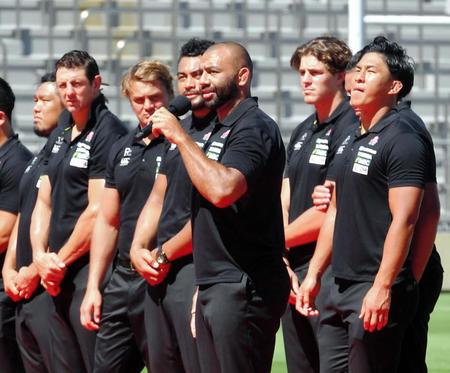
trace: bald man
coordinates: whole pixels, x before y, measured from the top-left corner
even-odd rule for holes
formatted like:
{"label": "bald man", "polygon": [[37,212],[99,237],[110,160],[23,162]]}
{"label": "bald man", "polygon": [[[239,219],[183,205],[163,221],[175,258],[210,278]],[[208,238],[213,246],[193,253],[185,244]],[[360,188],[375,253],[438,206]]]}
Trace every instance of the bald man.
{"label": "bald man", "polygon": [[250,96],[253,63],[246,49],[241,44],[227,42],[213,45],[203,55],[201,61],[203,72],[200,82],[202,95],[208,108],[218,113],[212,131],[202,151],[183,130],[175,117],[162,107],[152,116],[154,136],[163,135],[178,148],[189,175],[196,190],[193,195],[192,214],[193,251],[197,285],[199,289],[196,313],[196,333],[202,372],[270,372],[275,341],[275,335],[288,298],[289,284],[287,272],[282,259],[284,240],[280,195],[285,156],[284,148],[277,124],[267,115],[258,108],[257,99]]}

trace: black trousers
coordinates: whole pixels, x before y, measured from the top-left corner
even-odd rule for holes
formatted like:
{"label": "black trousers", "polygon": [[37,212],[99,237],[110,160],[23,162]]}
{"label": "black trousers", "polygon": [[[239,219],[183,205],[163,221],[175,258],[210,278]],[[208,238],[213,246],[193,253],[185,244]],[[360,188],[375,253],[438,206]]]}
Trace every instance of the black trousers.
{"label": "black trousers", "polygon": [[268,274],[265,284],[255,284],[245,273],[239,283],[218,283],[210,285],[201,285],[199,289],[196,318],[197,341],[202,373],[270,373],[275,343],[275,336],[280,324],[280,318],[285,310],[289,292],[289,281],[286,274],[274,279]]}
{"label": "black trousers", "polygon": [[3,281],[0,277],[0,373],[19,373],[24,371],[19,349],[16,342],[15,327],[15,320],[16,304],[8,296],[5,292],[3,286]]}
{"label": "black trousers", "polygon": [[145,300],[145,328],[147,336],[150,366],[149,371],[157,373],[162,372],[166,373],[181,372],[195,373],[199,372],[198,354],[196,344],[190,330],[192,298],[195,291],[194,278],[194,267],[191,259],[187,264],[184,258],[173,263],[168,276],[162,284],[155,286],[148,285]]}
{"label": "black trousers", "polygon": [[52,370],[56,372],[75,373],[92,372],[94,364],[94,355],[96,336],[95,332],[89,331],[82,326],[80,320],[80,308],[86,289],[88,274],[88,264],[82,265],[75,263],[78,268],[70,268],[66,276],[61,284],[61,291],[55,298],[48,295],[53,303],[55,312],[50,314],[50,335],[52,347]]}
{"label": "black trousers", "polygon": [[52,307],[50,300],[45,292],[44,288],[39,287],[31,299],[18,303],[16,310],[16,324],[15,322],[17,340],[25,369],[26,373],[44,373],[49,372],[58,373],[51,370],[52,348],[49,329],[50,327],[49,317]]}
{"label": "black trousers", "polygon": [[417,310],[413,320],[406,330],[404,339],[402,345],[402,350],[398,373],[425,373],[428,371],[426,363],[426,355],[428,336],[428,325],[430,318],[440,294],[442,288],[443,278],[443,271],[439,255],[435,249],[432,254],[419,284],[419,298]]}
{"label": "black trousers", "polygon": [[95,361],[94,372],[116,372],[139,373],[148,361],[148,355],[144,324],[144,299],[148,283],[136,272],[121,265],[117,265],[104,291],[101,324],[97,337],[95,348]]}
{"label": "black trousers", "polygon": [[319,334],[320,368],[322,373],[346,372],[353,373],[396,373],[399,361],[404,332],[414,316],[417,304],[418,294],[417,286],[414,280],[405,280],[392,287],[391,305],[388,324],[381,331],[369,332],[364,330],[362,321],[359,317],[363,298],[371,287],[373,283],[363,282],[358,282],[336,279],[330,290],[329,300],[321,317]]}
{"label": "black trousers", "polygon": [[[306,317],[302,315],[295,309],[295,305],[288,304],[286,311],[281,320],[287,367],[289,373],[319,373],[319,350],[317,340],[317,334],[319,330],[319,317]],[[330,269],[328,269],[322,277],[320,292],[316,299],[316,306],[321,314],[323,301],[324,303],[327,298],[332,279]],[[309,262],[295,269],[295,272],[301,284],[307,273]]]}

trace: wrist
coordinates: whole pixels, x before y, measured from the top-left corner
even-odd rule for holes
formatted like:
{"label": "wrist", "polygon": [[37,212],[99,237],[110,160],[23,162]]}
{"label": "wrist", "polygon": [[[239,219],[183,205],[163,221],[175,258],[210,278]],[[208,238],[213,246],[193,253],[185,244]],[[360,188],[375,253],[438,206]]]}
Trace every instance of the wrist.
{"label": "wrist", "polygon": [[162,245],[156,248],[156,262],[161,265],[165,265],[171,263],[171,262],[164,251]]}

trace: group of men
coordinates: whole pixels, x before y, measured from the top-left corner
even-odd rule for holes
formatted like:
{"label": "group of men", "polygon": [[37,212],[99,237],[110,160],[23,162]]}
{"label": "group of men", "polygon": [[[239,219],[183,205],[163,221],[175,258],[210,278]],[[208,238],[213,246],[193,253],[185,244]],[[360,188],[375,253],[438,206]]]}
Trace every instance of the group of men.
{"label": "group of men", "polygon": [[[421,119],[401,100],[412,88],[414,72],[412,63],[401,46],[380,36],[353,56],[343,40],[322,36],[298,47],[290,62],[299,75],[305,101],[316,109],[293,133],[286,153],[277,124],[258,107],[257,98],[250,95],[254,65],[246,49],[238,43],[190,39],[181,49],[177,67],[177,94],[186,97],[192,112],[180,121],[169,67],[157,61],[144,60],[131,67],[122,79],[122,94],[127,97],[138,123],[130,132],[107,107],[97,62],[86,51],[69,51],[56,62],[55,73],[44,76],[35,94],[34,132],[49,139],[35,158],[19,141],[10,126],[15,97],[8,83],[0,79],[0,247],[4,264],[1,296],[0,372],[140,372],[145,365],[150,372],[270,372],[276,333],[282,320],[288,372],[425,372],[427,322],[442,285],[442,269],[433,246],[439,214],[433,144]],[[419,294],[417,282],[428,290]]]}

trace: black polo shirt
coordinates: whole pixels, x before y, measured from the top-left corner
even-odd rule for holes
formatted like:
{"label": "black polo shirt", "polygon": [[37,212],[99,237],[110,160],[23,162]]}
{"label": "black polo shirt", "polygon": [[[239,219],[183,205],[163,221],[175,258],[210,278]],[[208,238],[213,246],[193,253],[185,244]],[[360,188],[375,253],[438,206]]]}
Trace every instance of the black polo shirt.
{"label": "black polo shirt", "polygon": [[[31,158],[33,157],[31,152],[18,140],[18,135],[14,135],[7,140],[0,148],[0,210],[15,214],[17,214],[19,210],[19,186],[21,178],[26,167]],[[4,259],[6,254],[6,251],[0,254],[0,264],[3,268]]]}
{"label": "black polo shirt", "polygon": [[30,238],[30,231],[31,219],[40,186],[40,179],[44,166],[44,161],[45,147],[43,147],[39,153],[30,161],[25,170],[21,179],[19,189],[19,205],[20,219],[18,229],[18,233],[16,251],[16,268],[19,269],[24,266],[29,266],[32,262],[32,248]]}
{"label": "black polo shirt", "polygon": [[[158,229],[157,240],[157,244],[161,245],[179,232],[189,220],[191,215],[192,195],[192,183],[185,167],[178,149],[175,144],[167,143],[160,171],[167,179],[167,185],[160,219]],[[212,126],[211,123],[217,114],[213,112],[204,118],[196,118],[192,116],[185,118],[182,122],[183,127],[193,140],[202,148],[203,148],[211,133]]]}
{"label": "black polo shirt", "polygon": [[[403,116],[392,110],[362,136],[359,129],[352,134],[343,151],[343,166],[336,178],[337,210],[333,241],[332,269],[334,277],[357,281],[373,281],[379,269],[383,253],[384,242],[392,220],[388,200],[389,188],[411,186],[423,188],[426,180],[429,157],[425,140],[407,122]],[[400,272],[398,280],[410,276],[410,270],[406,262]]]}
{"label": "black polo shirt", "polygon": [[[349,104],[349,100],[346,97],[343,101],[323,123],[318,123],[316,113],[310,116],[293,131],[287,150],[287,163],[285,171],[285,177],[289,178],[290,192],[289,224],[313,205],[311,195],[316,185],[324,184],[328,166],[333,158],[343,132],[357,120],[353,110]],[[291,267],[295,268],[308,262],[312,256],[316,245],[315,241],[301,246],[291,247],[288,253],[288,257]]]}
{"label": "black polo shirt", "polygon": [[432,138],[425,124],[421,118],[411,109],[411,101],[401,101],[395,108],[400,115],[403,116],[410,126],[420,134],[424,137],[427,147],[431,162],[427,168],[428,172],[426,182],[435,183],[437,182],[436,175],[436,159],[434,150],[434,146]]}
{"label": "black polo shirt", "polygon": [[219,162],[225,166],[239,170],[246,178],[248,188],[246,193],[233,204],[225,208],[219,208],[210,203],[197,192],[194,193],[192,214],[194,258],[197,284],[212,284],[222,282],[239,282],[245,272],[252,278],[281,278],[286,271],[281,257],[284,250],[284,235],[280,197],[281,187],[285,157],[285,152],[278,126],[271,118],[259,109],[255,98],[248,98],[241,102],[221,123],[215,120],[212,134],[204,148],[207,156],[211,159]]}
{"label": "black polo shirt", "polygon": [[127,129],[120,120],[109,111],[105,104],[105,97],[101,94],[92,104],[88,121],[81,134],[71,141],[71,131],[73,124],[71,116],[64,111],[60,118],[62,126],[58,127],[58,131],[53,131],[49,148],[51,153],[46,170],[49,177],[52,189],[51,197],[52,207],[49,235],[49,246],[51,251],[58,252],[70,236],[80,215],[86,208],[88,204],[88,183],[90,179],[104,179],[109,151],[118,138],[127,133]]}
{"label": "black polo shirt", "polygon": [[160,167],[164,145],[164,138],[153,139],[147,146],[143,141],[136,140],[135,137],[139,130],[139,127],[116,142],[111,150],[106,170],[106,187],[118,190],[120,201],[120,226],[117,244],[119,257],[123,260],[129,260],[130,247],[133,237],[137,220],[142,209],[153,187],[155,179]]}

